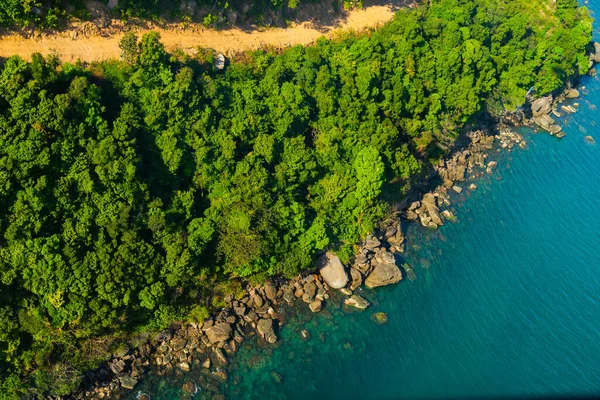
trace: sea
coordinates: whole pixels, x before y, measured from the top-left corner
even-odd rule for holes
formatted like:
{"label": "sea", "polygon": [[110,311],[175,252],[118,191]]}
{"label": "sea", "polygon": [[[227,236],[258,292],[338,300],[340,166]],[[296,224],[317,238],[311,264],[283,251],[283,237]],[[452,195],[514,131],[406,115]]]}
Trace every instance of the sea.
{"label": "sea", "polygon": [[[363,289],[360,294],[373,304],[364,312],[351,312],[333,298],[319,314],[311,315],[301,303],[279,332],[279,345],[265,348],[245,344],[233,358],[222,394],[229,399],[438,399],[600,396],[600,112],[600,78],[584,77],[581,82],[582,97],[565,104],[579,103],[578,112],[558,119],[566,135],[562,140],[526,127],[519,130],[529,146],[490,154],[499,164],[493,172],[471,181],[478,187],[453,196],[451,209],[458,219],[434,231],[412,224],[407,226],[407,246],[401,262],[409,263],[417,275],[415,282],[405,278],[397,285],[373,290]],[[181,382],[151,376],[137,386],[134,393],[145,393],[158,400],[182,399]],[[381,325],[372,319],[375,312],[386,312],[388,322]],[[592,12],[600,13],[600,1],[589,2]],[[310,339],[301,338],[301,330],[309,331]],[[201,386],[194,398],[204,398]],[[585,136],[592,136],[597,143],[589,142]]]}

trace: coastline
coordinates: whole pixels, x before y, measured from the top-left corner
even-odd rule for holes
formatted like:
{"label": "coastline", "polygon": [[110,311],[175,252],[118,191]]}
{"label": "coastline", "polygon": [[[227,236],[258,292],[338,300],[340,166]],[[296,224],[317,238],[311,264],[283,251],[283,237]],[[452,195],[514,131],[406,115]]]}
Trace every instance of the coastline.
{"label": "coastline", "polygon": [[[219,395],[219,385],[227,380],[226,366],[246,337],[256,335],[260,346],[277,346],[282,343],[277,334],[286,323],[280,308],[303,301],[314,312],[319,312],[334,291],[345,298],[344,304],[363,310],[368,307],[360,296],[353,293],[379,266],[394,264],[401,275],[399,280],[392,267],[385,267],[384,278],[377,281],[394,283],[405,278],[411,279],[410,266],[400,268],[407,223],[416,222],[435,229],[455,217],[449,209],[449,193],[476,189],[476,185],[469,182],[486,173],[490,174],[497,165],[495,161],[489,161],[487,156],[492,150],[527,146],[524,139],[510,129],[513,125],[537,126],[561,138],[553,123],[547,126],[543,123],[550,114],[557,113],[563,100],[576,97],[572,82],[567,82],[564,90],[551,97],[547,96],[533,102],[531,111],[512,113],[486,123],[484,128],[478,127],[465,130],[466,143],[451,153],[448,158],[437,166],[424,184],[434,188],[423,193],[414,192],[401,202],[411,204],[397,211],[403,218],[383,221],[379,229],[358,246],[354,263],[346,268],[347,285],[339,290],[332,289],[316,270],[290,280],[273,279],[260,286],[247,286],[241,298],[228,297],[226,308],[206,319],[203,324],[173,324],[170,329],[154,335],[142,334],[137,337],[141,344],[119,354],[104,368],[87,374],[88,383],[93,386],[72,396],[74,398],[118,398],[120,391],[134,389],[138,380],[151,369],[157,374],[176,373],[183,375],[190,371],[202,371],[200,375],[206,379],[202,382],[187,381],[181,390],[191,395],[196,392],[198,383]],[[138,398],[151,398],[142,393]],[[572,112],[569,108],[563,112]]]}

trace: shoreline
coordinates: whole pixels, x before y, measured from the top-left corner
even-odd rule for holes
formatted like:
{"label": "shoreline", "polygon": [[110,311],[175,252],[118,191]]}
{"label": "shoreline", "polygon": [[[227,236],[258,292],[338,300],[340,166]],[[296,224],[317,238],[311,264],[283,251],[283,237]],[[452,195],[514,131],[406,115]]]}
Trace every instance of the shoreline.
{"label": "shoreline", "polygon": [[[331,296],[340,297],[343,305],[362,311],[369,307],[369,302],[355,292],[364,286],[372,288],[394,284],[404,279],[414,280],[415,276],[411,266],[403,262],[406,226],[413,222],[434,229],[457,217],[450,210],[450,194],[477,190],[474,180],[485,174],[491,174],[497,165],[497,161],[488,161],[488,155],[495,150],[509,151],[515,147],[525,148],[527,144],[521,135],[512,131],[512,127],[523,126],[538,127],[557,137],[562,137],[553,120],[549,127],[543,123],[560,109],[566,113],[576,112],[576,108],[560,104],[567,99],[579,98],[580,94],[573,82],[568,81],[560,93],[543,97],[530,103],[531,115],[528,110],[488,118],[482,123],[475,120],[475,126],[466,129],[461,137],[465,142],[451,151],[447,157],[432,169],[423,182],[396,204],[404,207],[395,210],[395,219],[385,219],[365,241],[357,245],[357,251],[352,263],[344,267],[336,256],[329,252],[320,257],[320,267],[288,280],[277,276],[258,286],[246,285],[243,296],[237,299],[231,294],[226,299],[227,307],[205,319],[204,323],[175,323],[167,330],[157,333],[143,333],[128,338],[129,342],[138,341],[137,345],[127,347],[101,368],[87,373],[82,388],[68,398],[120,398],[122,394],[134,390],[139,380],[150,375],[158,376],[173,373],[183,376],[191,371],[200,371],[195,380],[188,380],[182,387],[183,392],[193,396],[200,386],[218,396],[222,396],[220,388],[228,379],[227,365],[247,337],[256,336],[256,345],[260,347],[278,346],[282,344],[279,333],[286,320],[282,308],[304,302],[313,313],[320,312]],[[149,395],[139,392],[138,399],[151,399]],[[333,269],[333,273],[319,273],[323,267]],[[600,51],[590,56],[595,64]],[[427,188],[424,193],[420,193],[423,187]]]}

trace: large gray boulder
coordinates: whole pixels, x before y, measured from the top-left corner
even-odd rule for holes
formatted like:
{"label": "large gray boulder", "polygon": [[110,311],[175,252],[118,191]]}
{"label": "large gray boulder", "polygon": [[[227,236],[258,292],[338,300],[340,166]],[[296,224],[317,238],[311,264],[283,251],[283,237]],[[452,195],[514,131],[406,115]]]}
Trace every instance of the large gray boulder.
{"label": "large gray boulder", "polygon": [[340,259],[333,253],[328,252],[319,258],[318,263],[320,269],[320,273],[323,279],[331,288],[340,289],[346,286],[349,280],[347,273]]}
{"label": "large gray boulder", "polygon": [[232,328],[230,324],[226,323],[219,323],[212,326],[205,331],[206,335],[208,339],[211,344],[218,343],[229,339],[232,332]]}
{"label": "large gray boulder", "polygon": [[372,271],[366,279],[365,284],[367,287],[372,288],[394,284],[398,282],[402,279],[402,274],[399,268],[393,263],[381,263],[376,265],[375,265]]}

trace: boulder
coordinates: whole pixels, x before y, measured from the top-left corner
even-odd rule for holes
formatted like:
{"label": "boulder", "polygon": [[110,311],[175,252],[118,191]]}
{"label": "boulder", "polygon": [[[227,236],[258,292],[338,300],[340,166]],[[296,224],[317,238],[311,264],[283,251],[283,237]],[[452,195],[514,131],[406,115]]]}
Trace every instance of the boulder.
{"label": "boulder", "polygon": [[177,363],[177,367],[182,371],[185,372],[189,372],[190,370],[190,366],[188,362],[182,362],[178,364]]}
{"label": "boulder", "polygon": [[115,9],[119,4],[119,0],[109,0],[107,5],[110,10]]}
{"label": "boulder", "polygon": [[600,63],[600,43],[594,42],[593,45],[593,50],[591,51],[590,52],[589,58],[592,63]]}
{"label": "boulder", "polygon": [[567,89],[564,94],[566,98],[573,99],[577,98],[580,96],[580,92],[576,89],[572,88],[571,89]]}
{"label": "boulder", "polygon": [[537,99],[531,103],[531,110],[534,117],[544,115],[548,115],[551,110],[553,99],[552,94],[544,97]]}
{"label": "boulder", "polygon": [[119,359],[114,361],[110,364],[110,368],[112,372],[116,375],[120,374],[124,370],[125,366],[125,362],[124,361]]}
{"label": "boulder", "polygon": [[197,393],[198,391],[198,389],[196,385],[193,381],[189,381],[185,383],[184,383],[182,387],[182,390],[183,392],[188,394],[189,395],[193,395]]}
{"label": "boulder", "polygon": [[275,343],[277,340],[274,330],[273,325],[273,320],[269,318],[261,318],[257,324],[257,330],[260,336],[264,339],[269,343]]}
{"label": "boulder", "polygon": [[277,290],[273,284],[273,283],[269,281],[264,285],[265,295],[270,301],[275,301],[277,297]]}
{"label": "boulder", "polygon": [[345,287],[348,282],[348,277],[345,269],[340,259],[333,253],[328,252],[318,259],[318,264],[320,268],[320,273],[323,279],[331,288],[338,289]]}
{"label": "boulder", "polygon": [[303,301],[307,303],[309,303],[314,302],[317,291],[317,287],[314,281],[313,282],[305,283],[303,287],[304,293],[302,297]]}
{"label": "boulder", "polygon": [[361,272],[354,268],[350,268],[351,278],[352,276],[352,281],[350,286],[350,290],[355,290],[362,285],[363,281],[363,278]]}
{"label": "boulder", "polygon": [[375,254],[375,262],[378,263],[395,263],[395,258],[393,254],[384,249],[380,248],[381,249],[377,249],[377,251]]}
{"label": "boulder", "polygon": [[132,390],[137,384],[138,383],[137,379],[133,378],[129,376],[124,376],[120,377],[121,386],[126,389]]}
{"label": "boulder", "polygon": [[365,285],[370,288],[374,288],[387,285],[394,284],[398,282],[402,279],[402,275],[401,271],[396,264],[390,263],[383,263],[381,264],[377,264],[367,278],[365,282]]}
{"label": "boulder", "polygon": [[382,325],[387,323],[388,322],[388,318],[386,314],[387,313],[381,312],[375,312],[372,317],[373,321],[379,325]]}
{"label": "boulder", "polygon": [[370,304],[367,300],[360,296],[356,294],[353,294],[352,296],[346,299],[345,299],[344,303],[349,306],[351,306],[360,309],[366,309]]}
{"label": "boulder", "polygon": [[322,308],[322,301],[317,299],[310,303],[309,306],[310,310],[314,313],[320,312]]}
{"label": "boulder", "polygon": [[214,348],[214,353],[216,357],[219,362],[226,365],[228,364],[228,360],[226,355],[223,349],[218,348]]}
{"label": "boulder", "polygon": [[226,323],[219,323],[207,329],[205,333],[209,340],[210,344],[221,342],[229,339],[232,332],[232,328],[230,324]]}
{"label": "boulder", "polygon": [[219,70],[223,70],[225,67],[226,60],[223,54],[217,54],[215,57],[214,61],[214,65],[215,69]]}

